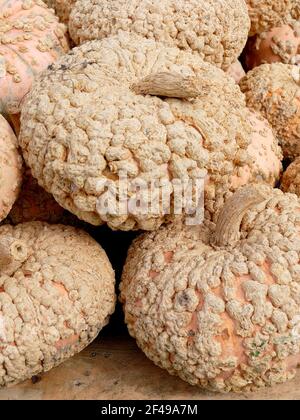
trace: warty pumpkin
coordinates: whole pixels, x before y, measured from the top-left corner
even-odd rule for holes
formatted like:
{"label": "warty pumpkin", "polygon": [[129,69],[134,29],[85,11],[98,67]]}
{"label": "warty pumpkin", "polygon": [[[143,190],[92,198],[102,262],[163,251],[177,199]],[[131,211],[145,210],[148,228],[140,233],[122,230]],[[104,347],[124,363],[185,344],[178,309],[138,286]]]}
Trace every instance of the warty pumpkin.
{"label": "warty pumpkin", "polygon": [[8,225],[0,226],[0,387],[16,384],[35,375],[45,372],[58,365],[84,348],[92,341],[107,322],[115,307],[114,273],[105,252],[91,237],[84,232],[73,228],[60,225],[49,225],[38,222],[18,224],[14,227]]}
{"label": "warty pumpkin", "polygon": [[300,18],[298,0],[245,0],[248,6],[249,14],[251,20],[251,24],[250,35],[260,34],[261,33],[272,28],[274,28],[286,22],[292,17],[296,19]]}
{"label": "warty pumpkin", "polygon": [[68,50],[68,42],[66,36],[66,27],[58,22],[58,18],[54,14],[41,0],[0,0],[0,113],[8,117],[12,114],[18,114],[21,108],[21,104],[24,97],[28,92],[35,76]]}
{"label": "warty pumpkin", "polygon": [[285,157],[290,159],[294,159],[300,155],[300,67],[281,63],[274,63],[272,64],[264,64],[255,68],[247,73],[246,77],[241,80],[240,85],[241,89],[245,94],[248,107],[259,112],[268,120],[277,136]]}
{"label": "warty pumpkin", "polygon": [[161,228],[156,232],[144,234],[134,241],[128,253],[120,288],[129,333],[136,338],[138,345],[154,363],[193,385],[220,392],[245,392],[283,382],[294,377],[300,358],[300,202],[296,195],[287,194],[267,186],[250,185],[238,190],[225,204],[220,213],[217,223],[206,222],[199,226],[172,224]]}
{"label": "warty pumpkin", "polygon": [[[173,181],[196,180],[208,174],[208,182],[206,190],[206,209],[212,216],[228,194],[242,184],[254,180],[273,184],[280,175],[280,151],[275,138],[268,145],[267,162],[262,163],[259,156],[247,150],[255,135],[243,96],[233,80],[221,70],[205,62],[196,55],[127,33],[120,33],[118,36],[86,43],[70,52],[40,76],[36,81],[24,104],[22,112],[22,127],[19,139],[26,162],[39,184],[52,194],[60,205],[89,223],[99,225],[105,222],[112,228],[126,230],[138,229],[153,230],[170,218],[161,201],[157,213],[137,214],[130,212],[118,215],[113,207],[104,214],[99,211],[98,201],[106,196],[107,181],[116,192],[117,200],[121,200],[121,188],[120,173],[126,171],[130,190],[138,180],[160,182],[165,179],[172,196],[174,189]],[[129,202],[133,194],[128,190],[124,204]],[[156,192],[161,191],[159,184]]]}
{"label": "warty pumpkin", "polygon": [[226,69],[237,60],[245,45],[250,25],[247,9],[244,0],[139,0],[77,0],[70,15],[69,26],[70,35],[77,45],[87,41],[99,39],[118,34],[119,30],[131,32],[149,39],[153,39],[172,47],[176,46],[184,50],[195,51],[205,60],[219,67]]}
{"label": "warty pumpkin", "polygon": [[0,115],[0,223],[7,216],[19,194],[20,188],[22,181],[22,158],[19,152],[18,147],[17,139],[7,121]]}
{"label": "warty pumpkin", "polygon": [[278,27],[273,28],[254,37],[250,38],[246,46],[245,59],[246,66],[250,70],[257,66],[266,63],[281,62],[287,64],[300,65],[300,21],[292,20],[290,22]]}

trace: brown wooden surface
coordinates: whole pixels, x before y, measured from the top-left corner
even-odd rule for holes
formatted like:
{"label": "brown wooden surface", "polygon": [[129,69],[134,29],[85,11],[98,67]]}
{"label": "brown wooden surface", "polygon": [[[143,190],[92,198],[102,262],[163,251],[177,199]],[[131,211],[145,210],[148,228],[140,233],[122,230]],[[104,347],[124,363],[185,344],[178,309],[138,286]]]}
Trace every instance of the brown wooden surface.
{"label": "brown wooden surface", "polygon": [[296,379],[288,383],[269,389],[265,389],[258,393],[236,395],[232,394],[228,395],[206,393],[189,385],[152,364],[136,346],[134,341],[124,333],[115,337],[105,336],[98,340],[80,354],[69,360],[60,366],[32,381],[28,381],[18,386],[0,390],[0,400],[30,399],[34,400],[47,399],[169,399],[193,399],[198,400],[221,399],[247,400],[266,399],[300,399],[300,370]]}

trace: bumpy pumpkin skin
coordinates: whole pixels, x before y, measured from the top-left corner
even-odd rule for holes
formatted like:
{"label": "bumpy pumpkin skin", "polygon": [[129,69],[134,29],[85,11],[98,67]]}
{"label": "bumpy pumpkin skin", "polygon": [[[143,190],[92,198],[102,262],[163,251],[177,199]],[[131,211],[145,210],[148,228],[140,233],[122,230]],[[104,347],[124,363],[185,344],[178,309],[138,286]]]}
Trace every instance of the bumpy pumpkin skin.
{"label": "bumpy pumpkin skin", "polygon": [[226,69],[238,58],[245,45],[250,25],[249,18],[244,0],[149,0],[78,0],[71,12],[69,24],[70,35],[77,45],[87,41],[104,38],[116,34],[121,30],[131,32],[149,39],[154,39],[171,47],[175,46],[181,49],[197,52],[204,60]]}
{"label": "bumpy pumpkin skin", "polygon": [[23,176],[22,188],[18,197],[5,221],[7,223],[14,225],[27,222],[38,221],[50,223],[54,224],[59,223],[71,225],[76,224],[76,218],[63,209],[54,199],[51,195],[38,185],[38,181],[32,177],[30,170],[27,168]]}
{"label": "bumpy pumpkin skin", "polygon": [[0,222],[7,216],[19,194],[20,188],[22,181],[22,159],[18,149],[17,139],[7,121],[0,115]]}
{"label": "bumpy pumpkin skin", "polygon": [[298,4],[298,0],[245,0],[248,6],[251,23],[250,35],[259,34],[286,22],[288,20],[293,16],[295,19],[299,19],[298,10],[299,6]]}
{"label": "bumpy pumpkin skin", "polygon": [[246,77],[241,80],[240,85],[241,89],[245,94],[248,107],[262,113],[263,116],[268,120],[277,136],[285,157],[293,160],[300,155],[300,67],[281,63],[275,63],[271,64],[264,64],[247,73]]}
{"label": "bumpy pumpkin skin", "polygon": [[[113,229],[131,230],[136,229],[154,230],[169,218],[161,202],[159,214],[138,215],[131,213],[119,216],[110,211],[105,216],[98,211],[98,200],[103,197],[105,184],[109,178],[115,189],[119,188],[119,171],[127,171],[130,187],[136,179],[153,180],[170,179],[169,188],[173,179],[187,179],[194,180],[208,173],[209,180],[206,190],[206,210],[212,217],[229,192],[241,184],[237,179],[243,176],[244,182],[260,181],[273,183],[277,175],[259,169],[254,156],[248,153],[248,148],[252,140],[253,128],[248,120],[248,113],[243,96],[233,80],[221,70],[203,61],[196,55],[149,40],[121,32],[118,36],[84,44],[71,52],[41,75],[26,99],[22,112],[22,126],[19,140],[27,163],[41,186],[51,193],[59,204],[83,220],[95,225],[106,223]],[[154,74],[154,84],[160,81],[160,96],[141,94],[145,78]],[[196,98],[180,99],[161,97],[186,95],[186,83],[189,79],[195,82],[194,88],[199,91]],[[161,75],[170,74],[184,81],[183,85],[168,86],[164,79],[161,84]],[[280,153],[275,144],[267,158],[280,164]],[[244,167],[250,168],[248,179],[244,179]]]}
{"label": "bumpy pumpkin skin", "polygon": [[180,224],[172,224],[162,228],[156,232],[144,234],[135,240],[129,251],[121,282],[121,300],[124,304],[125,318],[130,334],[135,337],[139,346],[154,363],[193,385],[220,392],[245,392],[283,382],[293,377],[300,360],[300,284],[299,280],[300,238],[300,203],[297,197],[266,186],[248,186],[239,191],[226,203],[217,225],[207,222],[199,226],[188,227]]}
{"label": "bumpy pumpkin skin", "polygon": [[246,49],[245,61],[248,69],[250,70],[262,64],[267,63],[281,62],[287,64],[300,65],[300,22],[294,20],[288,24],[273,28],[267,32],[265,32],[249,39]]}
{"label": "bumpy pumpkin skin", "polygon": [[260,182],[269,184],[275,186],[281,175],[282,171],[282,151],[271,127],[267,120],[260,114],[253,111],[249,111],[247,119],[251,126],[252,132],[249,145],[247,151],[252,161],[252,165],[246,165],[241,168],[239,168],[238,175],[232,178],[232,183],[236,189],[253,181],[257,183]]}
{"label": "bumpy pumpkin skin", "polygon": [[44,0],[44,1],[48,6],[49,7],[54,9],[56,14],[59,18],[62,23],[68,24],[69,18],[70,13],[75,4],[76,0]]}
{"label": "bumpy pumpkin skin", "polygon": [[296,158],[294,162],[291,163],[284,173],[281,182],[281,189],[285,192],[293,193],[300,197],[300,158]]}
{"label": "bumpy pumpkin skin", "polygon": [[105,252],[91,237],[82,231],[60,225],[49,225],[37,222],[21,224],[15,227],[7,225],[0,227],[0,343],[0,387],[13,385],[56,366],[80,351],[92,341],[106,324],[115,307],[114,273]]}
{"label": "bumpy pumpkin skin", "polygon": [[16,0],[10,1],[4,0],[0,0],[0,112],[5,115],[18,114],[21,108],[21,102],[30,89],[34,77],[52,63],[60,56],[68,51],[68,42],[66,36],[66,29],[65,25],[58,23],[58,19],[50,9],[40,0]]}

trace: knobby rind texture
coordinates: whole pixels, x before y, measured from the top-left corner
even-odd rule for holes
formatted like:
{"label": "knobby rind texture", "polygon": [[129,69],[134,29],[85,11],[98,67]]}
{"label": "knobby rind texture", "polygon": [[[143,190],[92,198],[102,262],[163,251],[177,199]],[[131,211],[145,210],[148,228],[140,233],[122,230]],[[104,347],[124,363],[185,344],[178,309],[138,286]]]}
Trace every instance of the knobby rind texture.
{"label": "knobby rind texture", "polygon": [[292,20],[287,24],[273,28],[256,36],[249,39],[246,49],[245,58],[246,65],[249,70],[255,67],[265,63],[281,62],[287,64],[300,65],[300,21]]}
{"label": "knobby rind texture", "polygon": [[71,11],[75,4],[76,0],[44,0],[44,1],[48,6],[49,7],[54,9],[56,14],[59,18],[62,23],[68,24],[69,18]]}
{"label": "knobby rind texture", "polygon": [[[130,334],[135,337],[139,346],[154,363],[191,384],[215,391],[248,391],[283,382],[293,377],[300,359],[300,284],[299,280],[300,236],[300,203],[297,197],[265,186],[238,191],[224,207],[217,225],[206,221],[203,225],[190,227],[178,223],[169,225],[155,232],[142,235],[131,245],[123,273],[121,286],[121,300],[124,304],[125,318]],[[227,243],[228,238],[234,239],[226,246],[219,247],[221,242]],[[225,239],[216,244],[216,238],[220,239],[219,232]]]}
{"label": "knobby rind texture", "polygon": [[27,168],[23,176],[22,187],[18,197],[5,221],[7,223],[14,225],[21,223],[36,221],[51,223],[59,223],[71,225],[75,224],[79,222],[77,218],[69,213],[56,202],[51,194],[47,193],[43,188],[38,185],[38,181],[32,177],[30,170]]}
{"label": "knobby rind texture", "polygon": [[176,46],[182,49],[195,51],[205,60],[225,69],[238,58],[246,42],[250,24],[246,6],[244,0],[151,0],[78,0],[75,5],[70,16],[69,29],[71,36],[77,45],[87,41],[104,38],[116,34],[121,30],[132,32],[149,39],[153,39],[171,46]]}
{"label": "knobby rind texture", "polygon": [[296,158],[295,161],[290,164],[284,173],[281,182],[281,189],[285,192],[293,193],[298,195],[299,198],[300,196],[300,158]]}
{"label": "knobby rind texture", "polygon": [[245,0],[248,6],[251,23],[250,35],[259,34],[284,23],[289,20],[292,15],[295,19],[299,19],[299,0]]}
{"label": "knobby rind texture", "polygon": [[0,387],[15,384],[54,367],[83,349],[95,338],[108,321],[109,315],[113,313],[115,304],[114,275],[111,265],[103,249],[90,237],[82,231],[60,225],[49,225],[37,222],[18,225],[14,227],[7,225],[0,227]]}
{"label": "knobby rind texture", "polygon": [[[160,200],[158,211],[141,214],[132,211],[116,214],[115,202],[106,201],[105,213],[101,206],[108,196],[106,187],[108,182],[120,204],[127,180],[120,180],[120,174],[127,172],[129,189],[138,181],[158,183],[157,193],[161,192],[160,182],[165,181],[164,187],[172,194],[174,190],[173,180],[197,180],[208,174],[208,182],[206,190],[206,211],[213,216],[228,194],[246,182],[257,181],[273,183],[278,174],[268,170],[268,164],[259,165],[259,157],[247,152],[254,133],[245,104],[244,97],[232,79],[219,69],[201,60],[197,55],[167,47],[159,43],[122,32],[118,36],[84,44],[75,49],[52,66],[37,79],[23,106],[20,140],[25,160],[42,187],[52,194],[59,204],[87,222],[96,225],[106,222],[113,229],[137,229],[154,230],[170,217],[164,205]],[[136,94],[132,87],[150,75],[162,74],[181,75],[184,81],[199,79],[199,97],[193,100],[166,98]],[[280,163],[280,152],[275,140],[268,152],[268,159]],[[164,82],[160,89],[179,95]],[[126,207],[133,195],[131,191],[127,191],[125,201]],[[148,205],[149,196],[142,196],[141,200]],[[245,179],[245,168],[249,173]]]}
{"label": "knobby rind texture", "polygon": [[269,122],[277,135],[279,142],[282,147],[284,156],[288,158],[293,159],[300,155],[300,67],[294,65],[290,65],[279,63],[264,64],[247,73],[240,83],[241,90],[245,93],[248,107],[260,112]]}
{"label": "knobby rind texture", "polygon": [[[248,112],[247,120],[251,126],[251,132],[250,143],[247,149],[248,154],[252,160],[252,164],[239,168],[238,175],[233,178],[233,183],[236,189],[239,186],[245,185],[250,182],[256,182],[263,181],[271,185],[275,185],[279,179],[282,171],[282,152],[272,128],[266,119],[259,113],[252,111]],[[252,174],[256,174],[254,178]]]}
{"label": "knobby rind texture", "polygon": [[22,181],[22,159],[18,149],[17,139],[7,121],[0,115],[0,222],[7,216],[19,194],[20,188]]}
{"label": "knobby rind texture", "polygon": [[28,92],[35,76],[62,55],[68,51],[68,42],[66,36],[66,27],[58,22],[58,18],[54,15],[53,11],[47,8],[45,4],[40,0],[16,0],[12,1],[4,0],[0,0],[0,112],[7,115],[20,113],[21,103],[24,97]]}

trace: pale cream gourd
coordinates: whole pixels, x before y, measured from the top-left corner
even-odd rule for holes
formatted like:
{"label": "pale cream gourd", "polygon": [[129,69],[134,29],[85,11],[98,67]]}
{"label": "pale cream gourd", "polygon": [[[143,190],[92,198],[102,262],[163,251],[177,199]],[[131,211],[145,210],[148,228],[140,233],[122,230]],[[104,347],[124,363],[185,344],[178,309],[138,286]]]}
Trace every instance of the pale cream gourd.
{"label": "pale cream gourd", "polygon": [[244,186],[228,200],[221,211],[216,225],[207,221],[199,226],[172,224],[152,233],[146,233],[135,240],[129,250],[120,286],[126,321],[129,332],[136,340],[138,345],[154,363],[193,385],[220,392],[246,392],[284,382],[294,377],[300,360],[300,202],[296,195],[287,194],[267,186]]}
{"label": "pale cream gourd", "polygon": [[[270,125],[266,119],[259,113],[252,111],[248,111],[247,121],[251,124],[252,133],[247,151],[252,161],[252,165],[246,165],[239,169],[238,174],[231,179],[235,189],[248,183],[251,181],[260,182],[267,182],[271,185],[275,185],[279,179],[282,171],[282,165],[281,161],[283,157],[282,154],[281,149],[278,145],[278,142]],[[252,173],[256,173],[256,177],[254,179]]]}
{"label": "pale cream gourd", "polygon": [[73,228],[60,225],[49,225],[38,222],[18,224],[14,227],[8,225],[0,226],[0,387],[13,385],[53,368],[80,351],[96,338],[99,332],[108,322],[109,316],[113,313],[115,305],[115,281],[113,269],[103,249],[88,235],[84,232]]}
{"label": "pale cream gourd", "polygon": [[297,0],[245,0],[248,6],[250,19],[251,19],[251,26],[250,35],[259,34],[277,26],[284,23],[292,17],[298,20],[300,16],[299,1]]}
{"label": "pale cream gourd", "polygon": [[[173,180],[197,180],[208,175],[206,187],[206,210],[213,218],[226,197],[241,184],[253,181],[274,184],[279,177],[281,153],[275,138],[268,147],[267,162],[261,165],[259,156],[248,151],[255,134],[243,96],[233,80],[221,70],[205,62],[196,55],[127,33],[121,33],[117,36],[99,41],[88,42],[75,49],[51,67],[37,79],[23,107],[20,142],[26,162],[41,186],[51,193],[59,204],[82,219],[94,225],[106,223],[112,228],[126,230],[139,229],[154,230],[171,217],[160,200],[158,212],[150,212],[146,214],[135,214],[130,211],[118,215],[113,205],[102,211],[98,203],[106,200],[108,183],[115,193],[118,205],[125,184],[119,181],[122,173],[126,172],[128,180],[125,204],[133,197],[130,191],[137,180],[158,182],[157,193],[161,191],[160,183],[163,179],[172,194],[174,190]],[[249,172],[246,178],[244,168]],[[148,197],[143,198],[148,205]]]}
{"label": "pale cream gourd", "polygon": [[248,107],[261,113],[269,122],[277,136],[285,157],[290,159],[294,159],[300,155],[300,67],[281,63],[274,63],[272,64],[264,64],[255,68],[247,73],[246,77],[241,80],[240,85],[241,89],[245,94]]}
{"label": "pale cream gourd", "polygon": [[69,30],[73,41],[77,44],[118,34],[119,30],[131,32],[149,39],[153,39],[172,47],[176,46],[184,50],[195,51],[205,60],[220,67],[226,69],[237,60],[245,45],[250,25],[247,9],[244,0],[116,0],[78,0],[72,10],[69,22]]}

